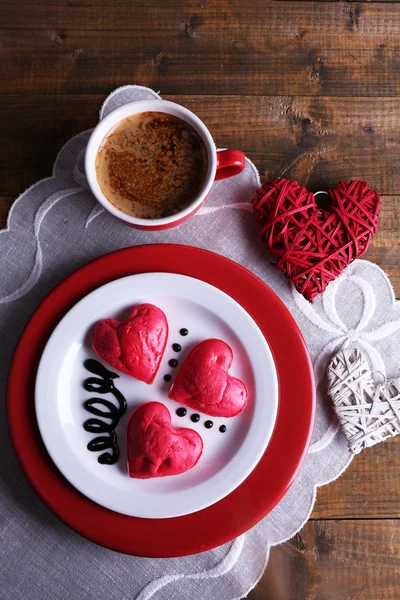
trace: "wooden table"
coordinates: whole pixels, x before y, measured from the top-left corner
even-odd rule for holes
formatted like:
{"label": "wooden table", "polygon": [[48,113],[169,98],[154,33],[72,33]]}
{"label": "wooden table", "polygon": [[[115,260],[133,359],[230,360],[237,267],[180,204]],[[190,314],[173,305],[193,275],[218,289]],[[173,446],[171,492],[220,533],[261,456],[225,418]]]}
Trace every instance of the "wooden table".
{"label": "wooden table", "polygon": [[[50,174],[56,153],[71,136],[95,125],[101,100],[115,87],[130,83],[147,85],[196,112],[207,123],[218,145],[241,148],[255,162],[264,179],[284,175],[319,190],[345,179],[365,179],[380,192],[383,201],[380,228],[367,255],[390,275],[396,294],[400,296],[400,201],[396,194],[400,193],[400,5],[387,2],[329,2],[246,0],[35,0],[7,0],[0,3],[1,40],[0,153],[0,225],[5,226],[7,212],[16,196],[37,180]],[[399,474],[400,436],[362,453],[338,481],[320,489],[311,519],[294,539],[274,549],[264,576],[248,598],[252,600],[336,600],[351,599],[374,600],[400,597],[400,529]]]}

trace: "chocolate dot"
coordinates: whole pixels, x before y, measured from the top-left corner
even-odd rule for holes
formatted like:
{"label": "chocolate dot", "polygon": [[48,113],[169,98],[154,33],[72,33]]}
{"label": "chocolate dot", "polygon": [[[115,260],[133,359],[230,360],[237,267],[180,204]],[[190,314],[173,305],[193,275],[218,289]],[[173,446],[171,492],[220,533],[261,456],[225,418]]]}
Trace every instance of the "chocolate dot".
{"label": "chocolate dot", "polygon": [[181,329],[180,330],[180,335],[185,336],[187,336],[189,332],[188,333],[188,329],[184,328],[183,328]]}
{"label": "chocolate dot", "polygon": [[176,414],[180,417],[184,417],[187,413],[187,409],[183,407],[181,407],[176,410]]}
{"label": "chocolate dot", "polygon": [[196,413],[192,414],[190,418],[191,418],[191,421],[196,423],[197,422],[200,420],[200,415]]}
{"label": "chocolate dot", "polygon": [[169,364],[170,367],[174,368],[178,365],[178,361],[175,359],[171,359],[168,364]]}
{"label": "chocolate dot", "polygon": [[223,433],[226,431],[226,427],[225,425],[221,425],[219,428],[219,431]]}
{"label": "chocolate dot", "polygon": [[180,352],[181,350],[182,349],[180,344],[176,343],[175,342],[172,346],[173,350],[176,352]]}
{"label": "chocolate dot", "polygon": [[165,375],[164,376],[164,381],[168,382],[171,381],[171,375],[167,374]]}
{"label": "chocolate dot", "polygon": [[210,429],[213,427],[213,422],[210,420],[206,420],[204,424],[205,428]]}

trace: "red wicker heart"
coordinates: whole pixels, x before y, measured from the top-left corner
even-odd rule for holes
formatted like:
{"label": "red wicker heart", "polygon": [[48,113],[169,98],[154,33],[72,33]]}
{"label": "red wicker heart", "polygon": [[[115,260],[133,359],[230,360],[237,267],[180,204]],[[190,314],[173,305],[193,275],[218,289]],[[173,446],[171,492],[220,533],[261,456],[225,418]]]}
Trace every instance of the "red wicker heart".
{"label": "red wicker heart", "polygon": [[284,179],[274,181],[268,181],[258,190],[252,202],[265,247],[276,258],[276,265],[306,299],[312,302],[352,261],[359,257],[367,250],[371,237],[377,232],[380,201],[379,194],[362,181],[340,182],[337,187],[329,190],[330,205],[322,208],[318,207],[313,194],[296,182]]}

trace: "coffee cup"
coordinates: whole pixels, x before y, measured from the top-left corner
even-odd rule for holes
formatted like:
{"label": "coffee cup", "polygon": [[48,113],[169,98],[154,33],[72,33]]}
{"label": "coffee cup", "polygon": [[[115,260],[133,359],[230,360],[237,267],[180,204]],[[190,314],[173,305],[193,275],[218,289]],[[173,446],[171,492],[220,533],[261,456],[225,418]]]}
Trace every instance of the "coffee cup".
{"label": "coffee cup", "polygon": [[[124,105],[111,112],[103,119],[99,123],[90,136],[85,155],[85,168],[87,180],[91,190],[95,197],[106,210],[129,226],[139,229],[148,230],[162,230],[171,228],[184,222],[197,212],[209,194],[214,181],[224,179],[239,174],[245,167],[245,156],[240,150],[217,150],[212,137],[206,126],[194,113],[180,105],[169,101],[155,99],[132,102]],[[173,214],[159,218],[143,218],[131,215],[121,210],[107,198],[103,192],[97,177],[96,168],[96,158],[107,135],[117,124],[134,115],[153,111],[159,113],[164,113],[177,117],[193,128],[203,142],[207,156],[207,164],[203,183],[196,197],[187,205]]]}

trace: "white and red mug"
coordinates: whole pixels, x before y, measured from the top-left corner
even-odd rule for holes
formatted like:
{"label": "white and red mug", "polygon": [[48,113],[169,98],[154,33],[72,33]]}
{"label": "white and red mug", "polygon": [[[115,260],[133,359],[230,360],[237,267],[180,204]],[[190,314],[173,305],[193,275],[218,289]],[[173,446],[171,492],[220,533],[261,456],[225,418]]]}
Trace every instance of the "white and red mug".
{"label": "white and red mug", "polygon": [[[85,158],[85,168],[87,180],[93,194],[106,210],[129,226],[139,229],[150,230],[162,230],[171,228],[184,222],[197,212],[207,197],[214,181],[224,179],[239,174],[245,167],[245,155],[239,150],[221,150],[217,151],[211,134],[203,122],[192,112],[180,105],[169,101],[155,99],[132,102],[118,108],[102,119],[92,133],[87,146]],[[201,137],[207,150],[208,162],[207,172],[203,186],[196,198],[187,206],[178,212],[167,217],[154,219],[147,219],[130,216],[117,208],[109,201],[103,193],[97,180],[95,167],[96,155],[105,136],[117,123],[132,115],[147,111],[154,111],[166,113],[178,117],[193,127]]]}

